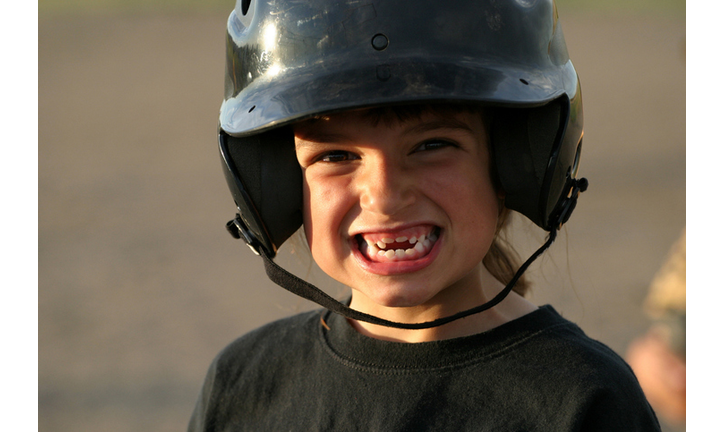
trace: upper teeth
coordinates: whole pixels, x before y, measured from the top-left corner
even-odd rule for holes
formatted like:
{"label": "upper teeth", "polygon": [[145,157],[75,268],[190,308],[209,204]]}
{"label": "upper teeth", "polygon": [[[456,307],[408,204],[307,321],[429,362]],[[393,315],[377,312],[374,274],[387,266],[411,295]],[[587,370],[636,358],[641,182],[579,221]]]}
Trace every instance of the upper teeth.
{"label": "upper teeth", "polygon": [[409,238],[404,236],[398,237],[394,239],[387,237],[381,239],[376,242],[366,240],[369,247],[376,247],[383,250],[387,248],[387,245],[393,243],[398,242],[396,243],[408,242],[413,245],[418,244],[423,244],[426,240],[430,241],[434,241],[438,238],[433,233],[427,236],[423,234],[418,237],[413,236]]}
{"label": "upper teeth", "polygon": [[379,248],[374,244],[369,247],[369,251],[370,255],[377,255],[381,257],[383,256],[389,259],[397,258],[398,259],[403,258],[406,256],[411,256],[417,253],[423,253],[432,246],[432,242],[428,239],[423,242],[417,242],[414,247],[403,249],[387,249]]}
{"label": "upper teeth", "polygon": [[[370,255],[376,255],[390,259],[401,259],[407,256],[411,256],[415,254],[421,254],[430,249],[432,245],[437,239],[438,236],[434,232],[427,235],[423,234],[418,237],[413,236],[411,237],[401,236],[396,238],[386,237],[376,241],[366,240],[369,248]],[[403,243],[408,242],[412,247],[401,249],[386,249],[391,243]]]}

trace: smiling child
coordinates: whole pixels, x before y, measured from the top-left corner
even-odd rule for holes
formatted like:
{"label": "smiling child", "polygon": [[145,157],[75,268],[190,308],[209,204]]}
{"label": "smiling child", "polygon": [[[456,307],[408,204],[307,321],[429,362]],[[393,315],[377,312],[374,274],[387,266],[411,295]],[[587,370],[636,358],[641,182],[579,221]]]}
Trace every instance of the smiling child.
{"label": "smiling child", "polygon": [[[568,57],[554,3],[549,0],[462,0],[405,2],[401,0],[281,0],[275,1],[239,0],[228,21],[226,95],[220,113],[219,142],[224,172],[239,213],[226,227],[262,257],[269,277],[280,286],[325,307],[265,325],[234,341],[213,360],[189,426],[189,431],[483,431],[658,431],[659,424],[628,365],[610,349],[587,336],[548,305],[539,307],[524,298],[527,285],[521,274],[554,241],[558,229],[568,220],[587,181],[576,178],[583,133],[582,101],[578,77]],[[315,261],[327,275],[351,288],[352,297],[341,303],[272,262],[279,246],[301,226]],[[511,211],[518,211],[550,234],[546,243],[521,265],[500,237]]]}
{"label": "smiling child", "polygon": [[[303,173],[305,233],[314,259],[325,273],[353,289],[351,308],[397,322],[431,321],[486,302],[503,289],[503,284],[492,276],[482,262],[497,233],[502,194],[493,186],[486,123],[482,112],[466,111],[455,112],[450,106],[430,107],[426,111],[402,122],[392,109],[382,113],[366,110],[343,113],[303,122],[294,126],[296,154]],[[355,321],[351,324],[362,333],[381,338],[420,342],[475,334],[531,312],[536,307],[513,292],[507,299],[495,308],[461,321],[425,330],[402,330]]]}

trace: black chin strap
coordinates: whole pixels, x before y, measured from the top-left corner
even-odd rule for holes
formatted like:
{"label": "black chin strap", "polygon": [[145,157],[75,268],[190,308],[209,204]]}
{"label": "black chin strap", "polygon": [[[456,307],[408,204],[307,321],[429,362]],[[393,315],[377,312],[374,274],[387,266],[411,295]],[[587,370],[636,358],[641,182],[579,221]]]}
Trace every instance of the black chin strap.
{"label": "black chin strap", "polygon": [[318,288],[283,269],[270,258],[263,248],[259,248],[259,253],[263,257],[266,273],[271,280],[280,286],[297,295],[314,302],[331,311],[355,320],[368,322],[373,324],[402,329],[425,329],[440,326],[465,317],[485,311],[495,306],[505,299],[529,265],[543,253],[553,242],[557,235],[557,229],[552,229],[549,233],[548,239],[518,270],[506,287],[491,300],[481,305],[452,315],[427,322],[419,323],[400,323],[387,320],[352,309],[331,297]]}

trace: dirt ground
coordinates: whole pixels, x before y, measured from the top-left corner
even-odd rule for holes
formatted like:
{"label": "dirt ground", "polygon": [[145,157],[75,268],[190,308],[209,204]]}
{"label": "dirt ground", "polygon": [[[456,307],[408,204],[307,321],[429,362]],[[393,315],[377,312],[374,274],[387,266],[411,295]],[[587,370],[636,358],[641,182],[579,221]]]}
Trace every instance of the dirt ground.
{"label": "dirt ground", "polygon": [[[184,431],[208,364],[219,350],[236,337],[264,323],[311,307],[266,280],[260,260],[226,233],[224,226],[235,210],[222,176],[215,141],[216,118],[222,97],[225,14],[202,15],[141,15],[41,18],[39,22],[39,419],[40,431]],[[593,336],[623,355],[629,342],[649,325],[640,308],[648,283],[685,225],[685,23],[683,17],[598,15],[560,12],[570,53],[582,79],[586,122],[582,173],[591,182],[565,232],[529,273],[535,282],[533,302],[551,304]],[[543,233],[524,225],[517,246],[525,257],[543,241]],[[283,252],[281,261],[336,292],[318,272]]]}

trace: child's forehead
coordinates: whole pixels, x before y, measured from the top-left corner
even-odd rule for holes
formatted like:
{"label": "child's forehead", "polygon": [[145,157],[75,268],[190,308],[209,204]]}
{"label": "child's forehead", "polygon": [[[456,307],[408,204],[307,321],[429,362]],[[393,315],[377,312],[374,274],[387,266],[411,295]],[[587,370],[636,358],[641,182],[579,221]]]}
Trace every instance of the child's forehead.
{"label": "child's forehead", "polygon": [[294,127],[295,131],[302,132],[318,130],[346,129],[361,126],[367,126],[387,128],[395,128],[402,127],[422,130],[436,128],[473,129],[480,123],[487,124],[487,115],[482,108],[464,105],[433,105],[391,106],[352,110],[322,115],[297,123]]}

